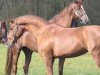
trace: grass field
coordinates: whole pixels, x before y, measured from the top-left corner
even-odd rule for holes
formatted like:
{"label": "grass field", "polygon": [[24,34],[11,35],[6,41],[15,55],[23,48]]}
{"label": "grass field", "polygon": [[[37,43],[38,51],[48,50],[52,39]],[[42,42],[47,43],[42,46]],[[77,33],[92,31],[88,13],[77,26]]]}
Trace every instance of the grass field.
{"label": "grass field", "polygon": [[[85,54],[85,55],[79,57],[66,59],[64,67],[64,75],[100,75],[100,69],[98,68],[93,60],[89,54]],[[30,68],[29,75],[46,75],[45,69],[45,65],[42,60],[40,56],[38,54],[34,53],[32,59],[30,66]],[[4,75],[5,64],[6,58],[6,54],[7,50],[5,46],[4,45],[0,45],[0,75]],[[21,54],[18,64],[18,71],[17,75],[24,75],[23,71],[24,59],[24,55],[22,51]],[[58,62],[57,61],[59,60],[56,60],[54,64],[54,75],[58,75],[57,70],[58,66]]]}

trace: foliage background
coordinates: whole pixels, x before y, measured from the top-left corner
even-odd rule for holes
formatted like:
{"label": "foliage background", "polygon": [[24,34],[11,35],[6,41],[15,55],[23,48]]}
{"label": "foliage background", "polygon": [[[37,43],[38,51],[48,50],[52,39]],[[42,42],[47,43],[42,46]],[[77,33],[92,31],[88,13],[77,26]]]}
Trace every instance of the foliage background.
{"label": "foliage background", "polygon": [[[40,16],[46,19],[50,19],[51,18],[62,10],[65,8],[63,7],[66,7],[69,3],[73,1],[74,0],[0,0],[0,20],[2,20],[16,18],[16,17],[24,15],[29,14]],[[91,24],[100,24],[100,0],[84,0],[84,6],[87,13],[91,21]]]}

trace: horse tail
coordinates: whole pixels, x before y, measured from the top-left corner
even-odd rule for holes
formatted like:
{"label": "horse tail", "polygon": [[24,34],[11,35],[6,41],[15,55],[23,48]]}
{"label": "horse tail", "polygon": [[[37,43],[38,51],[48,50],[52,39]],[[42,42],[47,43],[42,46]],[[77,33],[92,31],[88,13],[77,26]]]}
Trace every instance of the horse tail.
{"label": "horse tail", "polygon": [[10,48],[8,48],[7,54],[6,59],[7,57],[6,61],[5,70],[5,75],[11,75],[11,71],[12,63],[12,49]]}

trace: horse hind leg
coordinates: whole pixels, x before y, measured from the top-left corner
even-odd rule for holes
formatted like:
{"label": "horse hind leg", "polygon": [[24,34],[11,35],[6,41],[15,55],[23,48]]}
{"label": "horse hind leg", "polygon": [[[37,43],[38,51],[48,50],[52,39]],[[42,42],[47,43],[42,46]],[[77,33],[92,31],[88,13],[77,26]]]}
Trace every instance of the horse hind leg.
{"label": "horse hind leg", "polygon": [[25,57],[25,63],[23,67],[24,71],[24,75],[28,75],[29,67],[30,62],[31,60],[32,54],[33,52],[29,49],[25,47],[22,49],[24,51]]}
{"label": "horse hind leg", "polygon": [[59,75],[63,75],[63,68],[65,60],[65,58],[59,58],[59,70],[58,68]]}
{"label": "horse hind leg", "polygon": [[91,51],[91,54],[96,63],[99,68],[100,68],[100,46],[99,48],[95,48],[95,49]]}

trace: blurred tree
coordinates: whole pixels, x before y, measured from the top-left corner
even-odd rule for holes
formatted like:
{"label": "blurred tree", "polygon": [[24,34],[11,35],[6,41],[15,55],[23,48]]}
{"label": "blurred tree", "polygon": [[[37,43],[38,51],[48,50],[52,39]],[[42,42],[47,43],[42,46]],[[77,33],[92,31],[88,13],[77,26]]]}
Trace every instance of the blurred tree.
{"label": "blurred tree", "polygon": [[[74,0],[0,0],[0,20],[9,19],[15,18],[19,16],[30,14],[35,15],[42,17],[46,19],[50,19],[51,18],[55,15],[57,14],[65,8],[63,7],[65,7],[73,1]],[[100,18],[100,0],[84,0],[84,6],[87,13],[91,21],[91,24],[100,24],[100,20],[99,22]]]}

